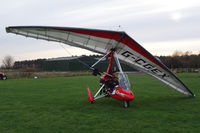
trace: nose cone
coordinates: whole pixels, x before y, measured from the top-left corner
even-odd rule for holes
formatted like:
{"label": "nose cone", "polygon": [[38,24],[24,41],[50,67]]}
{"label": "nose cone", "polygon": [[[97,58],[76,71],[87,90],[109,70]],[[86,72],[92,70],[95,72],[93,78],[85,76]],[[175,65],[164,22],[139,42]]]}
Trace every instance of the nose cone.
{"label": "nose cone", "polygon": [[133,93],[130,91],[130,93],[124,95],[125,99],[129,101],[134,100],[135,97]]}
{"label": "nose cone", "polygon": [[115,89],[115,95],[111,96],[114,98],[119,99],[117,100],[122,100],[129,101],[134,100],[135,97],[132,91],[130,90],[125,89],[118,87],[120,88]]}

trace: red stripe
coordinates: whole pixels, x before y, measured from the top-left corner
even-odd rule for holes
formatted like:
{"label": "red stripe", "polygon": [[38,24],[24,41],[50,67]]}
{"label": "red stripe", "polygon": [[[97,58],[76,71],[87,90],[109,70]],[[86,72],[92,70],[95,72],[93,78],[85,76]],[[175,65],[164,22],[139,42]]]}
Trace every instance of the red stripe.
{"label": "red stripe", "polygon": [[138,53],[142,55],[148,59],[162,68],[167,71],[169,70],[166,68],[166,66],[165,66],[158,61],[156,60],[158,59],[154,59],[156,58],[152,55],[146,50],[142,47],[136,42],[131,38],[127,36],[126,35],[125,40],[124,38],[121,42],[125,44],[130,48],[134,50]]}
{"label": "red stripe", "polygon": [[90,35],[92,36],[104,38],[111,39],[118,41],[119,41],[124,44],[138,53],[142,55],[148,59],[162,68],[167,71],[169,70],[165,66],[155,59],[155,57],[153,56],[146,50],[142,47],[135,41],[127,35],[125,33],[126,37],[125,35],[121,41],[122,35],[121,36],[120,32],[116,32],[100,31],[91,30],[71,29],[58,29],[56,30],[60,30],[72,32],[80,34]]}

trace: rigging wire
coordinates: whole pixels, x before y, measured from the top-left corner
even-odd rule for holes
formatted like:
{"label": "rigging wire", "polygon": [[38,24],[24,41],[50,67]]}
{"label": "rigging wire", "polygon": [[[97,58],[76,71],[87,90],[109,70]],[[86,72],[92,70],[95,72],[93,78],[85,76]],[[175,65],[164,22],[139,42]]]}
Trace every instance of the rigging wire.
{"label": "rigging wire", "polygon": [[[90,70],[92,70],[92,73],[94,76],[101,75],[101,71],[100,73],[99,70],[93,67],[98,63],[110,53],[107,54],[104,56],[91,66],[82,61],[78,58],[75,58],[76,60],[85,66]],[[72,55],[60,42],[59,44],[68,54],[72,56]],[[92,59],[94,58],[89,57]]]}
{"label": "rigging wire", "polygon": [[[78,58],[75,58],[76,60],[85,66],[90,69],[91,66],[82,61]],[[73,56],[63,45],[59,43],[59,44],[69,55]]]}

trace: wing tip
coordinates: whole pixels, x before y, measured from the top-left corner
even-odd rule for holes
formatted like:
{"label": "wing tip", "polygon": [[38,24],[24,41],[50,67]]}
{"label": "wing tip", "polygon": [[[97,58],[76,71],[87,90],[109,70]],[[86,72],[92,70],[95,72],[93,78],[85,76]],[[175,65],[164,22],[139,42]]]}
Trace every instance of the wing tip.
{"label": "wing tip", "polygon": [[5,28],[7,33],[10,33],[11,31],[10,27],[7,27]]}
{"label": "wing tip", "polygon": [[195,98],[197,96],[193,93],[188,94],[190,95],[186,95],[191,98]]}
{"label": "wing tip", "polygon": [[193,98],[197,96],[194,94],[193,93],[191,97],[193,97]]}

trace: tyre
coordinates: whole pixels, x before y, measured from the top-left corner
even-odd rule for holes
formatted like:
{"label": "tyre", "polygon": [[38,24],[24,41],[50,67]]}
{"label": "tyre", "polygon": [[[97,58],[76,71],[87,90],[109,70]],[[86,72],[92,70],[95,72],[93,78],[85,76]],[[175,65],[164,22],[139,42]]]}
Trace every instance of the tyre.
{"label": "tyre", "polygon": [[4,75],[2,78],[2,80],[6,80],[7,78],[8,77]]}
{"label": "tyre", "polygon": [[129,101],[123,101],[123,106],[124,108],[128,108],[130,106]]}

